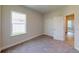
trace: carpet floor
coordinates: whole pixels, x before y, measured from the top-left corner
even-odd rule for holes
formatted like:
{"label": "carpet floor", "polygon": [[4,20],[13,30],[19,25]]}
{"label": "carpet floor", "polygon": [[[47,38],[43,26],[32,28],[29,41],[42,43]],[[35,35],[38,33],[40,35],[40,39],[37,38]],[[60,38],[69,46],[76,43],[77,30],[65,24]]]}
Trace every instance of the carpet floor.
{"label": "carpet floor", "polygon": [[63,41],[55,40],[52,38],[48,36],[44,35],[34,38],[33,39],[18,45],[7,49],[1,52],[6,53],[78,53],[79,51],[78,51],[72,47],[67,44],[67,43]]}

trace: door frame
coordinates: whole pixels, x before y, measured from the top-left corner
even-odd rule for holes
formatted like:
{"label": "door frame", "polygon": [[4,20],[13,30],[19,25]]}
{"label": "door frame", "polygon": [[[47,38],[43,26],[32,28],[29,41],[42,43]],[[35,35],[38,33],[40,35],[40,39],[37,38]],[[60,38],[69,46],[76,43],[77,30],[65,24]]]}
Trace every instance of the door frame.
{"label": "door frame", "polygon": [[[67,40],[66,35],[68,34],[66,34],[68,30],[67,26],[68,24],[67,25],[68,17],[70,17],[71,15],[73,22],[73,40],[74,38],[74,23],[75,17],[74,13],[72,14],[66,15],[65,18],[65,42]],[[73,42],[73,46],[74,48],[74,44]]]}

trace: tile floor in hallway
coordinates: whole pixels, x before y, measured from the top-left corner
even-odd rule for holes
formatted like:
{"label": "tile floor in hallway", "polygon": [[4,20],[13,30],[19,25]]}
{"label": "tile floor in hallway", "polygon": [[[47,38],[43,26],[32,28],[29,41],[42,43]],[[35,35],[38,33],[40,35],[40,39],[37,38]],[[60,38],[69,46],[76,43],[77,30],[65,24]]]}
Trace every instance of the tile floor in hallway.
{"label": "tile floor in hallway", "polygon": [[3,51],[5,54],[5,52],[8,53],[78,53],[79,51],[78,51],[72,47],[70,46],[66,43],[62,41],[56,40],[55,40],[52,38],[48,36],[44,35],[34,38],[33,39],[28,41],[16,46],[10,48]]}

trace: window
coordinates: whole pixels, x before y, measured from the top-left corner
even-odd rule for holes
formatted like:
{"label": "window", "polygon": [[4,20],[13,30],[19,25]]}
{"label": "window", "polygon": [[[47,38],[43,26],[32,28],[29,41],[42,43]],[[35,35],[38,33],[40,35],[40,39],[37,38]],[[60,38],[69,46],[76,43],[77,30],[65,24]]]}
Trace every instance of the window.
{"label": "window", "polygon": [[12,19],[11,17],[12,21],[12,25],[11,28],[12,26],[11,36],[19,35],[22,34],[26,33],[26,14],[16,12],[12,11],[11,13]]}
{"label": "window", "polygon": [[72,27],[73,23],[72,25],[72,20],[68,20],[68,31],[71,32],[72,32],[73,27],[72,29]]}

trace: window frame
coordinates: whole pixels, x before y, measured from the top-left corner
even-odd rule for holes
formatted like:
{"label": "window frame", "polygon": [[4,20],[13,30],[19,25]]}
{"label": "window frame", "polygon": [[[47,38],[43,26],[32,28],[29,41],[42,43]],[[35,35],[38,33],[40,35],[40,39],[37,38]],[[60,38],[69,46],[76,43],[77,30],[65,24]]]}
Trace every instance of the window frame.
{"label": "window frame", "polygon": [[[27,17],[26,13],[19,12],[15,11],[11,11],[10,15],[11,13],[11,29],[10,36],[15,36],[22,35],[27,33]],[[23,33],[17,34],[13,34],[13,27],[12,18],[12,14],[13,12],[17,14],[20,14],[25,15],[25,22],[24,26],[25,28],[24,27],[25,32]]]}

